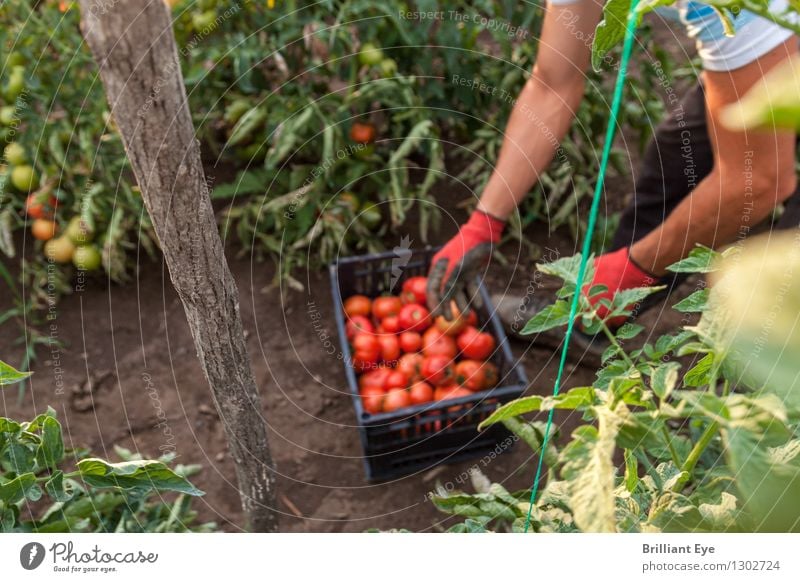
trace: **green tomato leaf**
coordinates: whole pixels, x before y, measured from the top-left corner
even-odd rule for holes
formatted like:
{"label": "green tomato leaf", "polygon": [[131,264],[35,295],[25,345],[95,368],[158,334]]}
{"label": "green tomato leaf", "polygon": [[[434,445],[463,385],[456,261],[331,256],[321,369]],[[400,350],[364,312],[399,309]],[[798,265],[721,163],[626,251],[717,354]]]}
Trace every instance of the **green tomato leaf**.
{"label": "green tomato leaf", "polygon": [[658,396],[660,400],[666,400],[670,396],[678,382],[680,367],[679,362],[666,362],[653,370],[651,377],[651,387],[654,393]]}
{"label": "green tomato leaf", "polygon": [[694,292],[673,306],[674,309],[683,313],[689,313],[702,312],[706,310],[710,292],[708,289],[701,289]]}
{"label": "green tomato leaf", "polygon": [[90,458],[79,461],[77,465],[80,475],[87,484],[97,487],[117,487],[125,489],[133,489],[167,491],[174,491],[194,496],[200,496],[205,494],[187,480],[178,475],[163,463],[158,461],[147,460],[112,463],[96,458]]}
{"label": "green tomato leaf", "polygon": [[[560,278],[565,282],[574,286],[577,285],[577,281],[581,260],[581,254],[579,253],[572,256],[564,257],[549,263],[541,263],[537,265],[537,270],[543,273]],[[590,255],[584,279],[586,281],[591,281],[593,274],[593,263],[592,258]]]}
{"label": "green tomato leaf", "polygon": [[691,387],[700,387],[709,383],[710,379],[710,373],[713,366],[715,357],[713,353],[708,353],[695,364],[684,376],[684,385]]}
{"label": "green tomato leaf", "polygon": [[529,320],[520,333],[526,335],[543,332],[555,328],[567,325],[569,321],[570,310],[570,306],[567,301],[559,301],[546,307],[540,311],[530,320]]}
{"label": "green tomato leaf", "polygon": [[13,385],[31,376],[33,372],[21,372],[2,361],[0,361],[0,386]]}
{"label": "green tomato leaf", "polygon": [[0,483],[0,500],[7,505],[18,502],[25,497],[32,488],[36,487],[36,476],[32,473],[24,473],[11,480],[4,483]]}
{"label": "green tomato leaf", "polygon": [[55,468],[58,463],[63,459],[64,453],[64,445],[62,437],[62,428],[59,422],[51,416],[47,416],[42,420],[41,427],[41,440],[36,453],[37,464],[41,467],[46,467]]}
{"label": "green tomato leaf", "polygon": [[57,502],[65,502],[71,500],[75,493],[75,490],[69,486],[65,486],[62,470],[56,470],[53,474],[51,478],[45,482],[45,490],[52,499]]}
{"label": "green tomato leaf", "polygon": [[591,60],[594,70],[600,72],[602,64],[608,53],[624,39],[628,14],[630,10],[631,0],[608,0],[603,9],[603,18],[596,28],[594,40],[592,46],[592,55]]}
{"label": "green tomato leaf", "polygon": [[596,411],[598,419],[598,426],[586,425],[580,427],[573,432],[573,439],[564,450],[562,456],[565,462],[562,471],[562,477],[569,482],[570,506],[577,526],[584,532],[616,532],[615,507],[615,465],[613,458],[616,448],[616,435],[623,421],[623,417],[605,407],[598,407]]}
{"label": "green tomato leaf", "polygon": [[717,268],[715,263],[723,255],[707,247],[702,246],[698,246],[691,250],[687,257],[667,267],[668,270],[675,273],[707,273],[715,271]]}
{"label": "green tomato leaf", "polygon": [[530,412],[550,410],[552,408],[573,410],[588,407],[594,402],[595,397],[594,388],[590,387],[577,387],[554,397],[550,396],[546,397],[535,395],[524,397],[514,400],[499,407],[487,418],[479,424],[478,431],[509,418],[513,418]]}
{"label": "green tomato leaf", "polygon": [[627,340],[632,339],[641,333],[645,329],[644,326],[627,322],[616,331],[615,337],[620,340]]}

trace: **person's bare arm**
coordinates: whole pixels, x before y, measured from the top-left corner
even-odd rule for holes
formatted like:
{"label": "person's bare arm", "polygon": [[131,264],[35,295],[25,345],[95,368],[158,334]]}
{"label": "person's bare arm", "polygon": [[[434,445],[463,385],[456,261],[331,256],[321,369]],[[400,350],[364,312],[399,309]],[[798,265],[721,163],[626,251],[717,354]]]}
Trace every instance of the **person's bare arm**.
{"label": "person's bare arm", "polygon": [[585,72],[589,66],[591,38],[602,11],[602,1],[583,0],[566,6],[548,6],[543,25],[538,54],[532,75],[521,92],[507,124],[505,136],[496,167],[481,196],[478,209],[504,220],[509,217],[549,165],[561,141],[569,128],[584,91]]}
{"label": "person's bare arm", "polygon": [[679,204],[660,226],[632,246],[629,254],[638,265],[656,275],[665,274],[667,266],[685,257],[697,243],[713,247],[732,242],[769,215],[774,207],[793,193],[797,183],[794,169],[795,147],[795,132],[776,130],[737,132],[726,129],[718,121],[721,108],[740,99],[748,89],[761,79],[765,72],[798,51],[797,40],[793,38],[749,65],[729,72],[704,72],[704,78],[709,132],[714,153],[714,167],[711,173],[699,183],[693,192]]}

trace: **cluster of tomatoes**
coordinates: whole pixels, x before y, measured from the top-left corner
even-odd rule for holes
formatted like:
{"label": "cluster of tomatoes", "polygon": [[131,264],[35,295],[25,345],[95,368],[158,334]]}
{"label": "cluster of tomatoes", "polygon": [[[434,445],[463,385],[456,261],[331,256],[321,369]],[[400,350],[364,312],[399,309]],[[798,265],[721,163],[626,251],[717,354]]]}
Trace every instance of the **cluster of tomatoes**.
{"label": "cluster of tomatoes", "polygon": [[363,295],[350,296],[344,303],[346,319],[346,334],[351,346],[352,365],[359,374],[359,389],[365,411],[371,414],[394,411],[405,407],[467,396],[475,392],[492,388],[498,381],[498,368],[488,360],[497,346],[493,336],[478,329],[476,312],[460,313],[453,304],[455,316],[451,322],[440,316],[433,318],[425,305],[426,277],[412,277],[405,281],[400,296],[386,295],[371,299]]}

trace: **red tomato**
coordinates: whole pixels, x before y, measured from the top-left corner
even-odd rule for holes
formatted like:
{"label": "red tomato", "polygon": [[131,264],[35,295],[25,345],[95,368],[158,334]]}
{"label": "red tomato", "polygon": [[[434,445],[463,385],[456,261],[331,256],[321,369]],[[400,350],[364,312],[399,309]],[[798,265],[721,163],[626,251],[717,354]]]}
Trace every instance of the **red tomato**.
{"label": "red tomato", "polygon": [[361,389],[360,394],[362,401],[362,405],[367,413],[372,414],[376,414],[382,411],[383,408],[384,392],[380,387],[369,386]]}
{"label": "red tomato", "polygon": [[408,304],[403,306],[399,314],[399,318],[400,328],[405,331],[412,331],[421,332],[427,329],[431,324],[431,320],[430,313],[427,308],[417,304]]}
{"label": "red tomato", "polygon": [[373,370],[367,371],[359,377],[359,386],[361,389],[372,388],[378,388],[383,391],[387,376],[391,373],[390,369],[384,367],[380,367]]}
{"label": "red tomato", "polygon": [[421,374],[422,364],[424,359],[422,355],[418,353],[411,353],[400,356],[396,369],[401,372],[412,382],[414,382],[421,379]]}
{"label": "red tomato", "polygon": [[496,386],[499,380],[499,374],[498,369],[496,365],[490,362],[484,362],[483,365],[485,380],[484,387],[488,389]]}
{"label": "red tomato", "polygon": [[434,398],[434,390],[428,383],[423,381],[424,382],[417,382],[410,387],[409,392],[411,403],[415,405],[431,402]]}
{"label": "red tomato", "polygon": [[411,331],[407,331],[400,334],[399,339],[400,346],[403,351],[407,353],[412,353],[420,351],[422,347],[422,338],[419,333]]}
{"label": "red tomato", "polygon": [[444,334],[452,336],[457,336],[468,326],[467,316],[464,316],[459,310],[455,301],[451,301],[451,308],[454,319],[450,322],[442,316],[437,316],[435,320],[435,326]]}
{"label": "red tomato", "polygon": [[345,300],[344,305],[344,313],[350,317],[357,316],[369,316],[371,311],[371,300],[367,297],[363,295],[354,295]]}
{"label": "red tomato", "polygon": [[470,326],[477,326],[478,322],[478,319],[477,314],[474,310],[470,309],[467,315],[467,325]]}
{"label": "red tomato", "polygon": [[384,397],[383,408],[384,412],[391,412],[411,405],[411,400],[408,391],[402,388],[397,388],[389,391]]}
{"label": "red tomato", "polygon": [[454,371],[451,358],[441,355],[434,355],[424,359],[422,366],[422,375],[425,380],[436,386],[441,386],[452,382],[454,378]]}
{"label": "red tomato", "polygon": [[425,356],[443,355],[452,360],[456,357],[458,350],[456,342],[453,338],[442,333],[438,329],[432,328],[425,333],[423,340],[423,352]]}
{"label": "red tomato", "polygon": [[381,357],[385,362],[390,363],[397,361],[401,354],[400,344],[397,336],[393,335],[383,335],[378,337],[381,353]]}
{"label": "red tomato", "polygon": [[381,323],[382,327],[386,333],[395,334],[400,332],[399,318],[393,315],[387,317],[383,319]]}
{"label": "red tomato", "polygon": [[383,296],[375,299],[372,304],[372,315],[378,320],[382,320],[387,317],[398,315],[402,307],[402,304],[399,297],[393,296]]}
{"label": "red tomato", "polygon": [[495,346],[495,340],[489,333],[481,332],[473,326],[469,326],[457,337],[457,346],[465,357],[471,359],[485,360],[493,353]]}
{"label": "red tomato", "polygon": [[434,398],[436,401],[440,401],[449,399],[458,398],[465,396],[471,396],[472,392],[463,387],[456,385],[447,385],[438,387],[437,387],[434,393]]}
{"label": "red tomato", "polygon": [[359,315],[352,316],[349,316],[346,326],[346,337],[351,340],[357,335],[361,333],[371,334],[375,332],[373,324],[367,317]]}
{"label": "red tomato", "polygon": [[381,349],[378,340],[374,335],[364,333],[360,333],[352,340],[353,352],[353,366],[360,371],[364,371],[375,367],[381,355]]}
{"label": "red tomato", "polygon": [[386,377],[384,383],[384,390],[388,392],[388,391],[399,388],[406,388],[409,383],[408,377],[401,371],[393,370]]}
{"label": "red tomato", "polygon": [[29,195],[26,201],[26,212],[32,219],[52,218],[57,202],[56,197],[50,196],[43,200],[40,194],[32,193],[34,194]]}
{"label": "red tomato", "polygon": [[409,278],[403,283],[402,290],[400,297],[404,304],[415,304],[425,305],[426,301],[426,297],[427,277],[418,276]]}
{"label": "red tomato", "polygon": [[472,391],[478,391],[486,388],[486,371],[483,367],[483,362],[472,360],[462,360],[455,365],[455,379],[458,384]]}
{"label": "red tomato", "polygon": [[350,129],[350,137],[352,141],[361,144],[367,144],[372,143],[375,139],[376,130],[374,125],[368,123],[354,122]]}

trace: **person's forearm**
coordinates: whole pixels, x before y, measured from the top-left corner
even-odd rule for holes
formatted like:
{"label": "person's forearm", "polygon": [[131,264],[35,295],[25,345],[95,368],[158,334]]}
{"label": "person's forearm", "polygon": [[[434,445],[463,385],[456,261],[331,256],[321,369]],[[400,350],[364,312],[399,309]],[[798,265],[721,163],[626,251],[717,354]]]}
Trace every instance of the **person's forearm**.
{"label": "person's forearm", "polygon": [[718,172],[714,171],[699,183],[695,190],[679,204],[661,225],[633,245],[629,254],[636,264],[653,274],[660,276],[666,273],[668,266],[682,259],[698,244],[714,247],[730,243],[767,217],[781,199],[785,197],[779,191],[761,192],[746,188],[744,178],[733,179],[726,181],[721,180]]}
{"label": "person's forearm", "polygon": [[480,199],[478,209],[505,220],[509,217],[549,165],[570,125],[583,93],[584,81],[582,76],[577,75],[569,86],[560,91],[548,86],[535,72],[524,88],[509,119],[504,140],[496,166]]}

